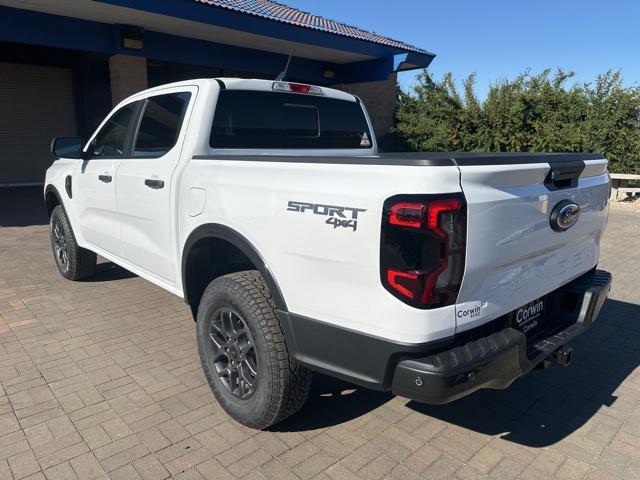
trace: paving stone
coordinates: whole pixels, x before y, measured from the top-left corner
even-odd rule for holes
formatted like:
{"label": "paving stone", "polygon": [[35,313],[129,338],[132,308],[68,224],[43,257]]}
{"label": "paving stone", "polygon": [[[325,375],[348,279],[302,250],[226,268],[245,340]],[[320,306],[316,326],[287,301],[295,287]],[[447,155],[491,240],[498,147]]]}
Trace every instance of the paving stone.
{"label": "paving stone", "polygon": [[13,477],[9,466],[7,461],[5,460],[0,460],[0,480],[13,480]]}
{"label": "paving stone", "polygon": [[450,456],[445,453],[430,465],[424,473],[424,476],[428,478],[439,479],[450,478],[454,475],[456,470],[462,465],[460,461]]}
{"label": "paving stone", "polygon": [[196,468],[197,472],[199,472],[204,479],[208,480],[223,480],[232,479],[233,477],[217,459],[212,458],[200,464]]}
{"label": "paving stone", "polygon": [[149,450],[142,444],[138,444],[119,452],[100,461],[106,471],[110,471],[133,462],[138,459],[148,454]]}
{"label": "paving stone", "polygon": [[529,465],[530,467],[550,477],[554,475],[567,459],[567,457],[550,449],[544,449]]}
{"label": "paving stone", "polygon": [[78,478],[74,471],[69,462],[64,462],[52,467],[45,470],[45,475],[48,480],[74,480]]}
{"label": "paving stone", "polygon": [[584,478],[590,469],[589,465],[579,461],[572,458],[568,458],[565,462],[559,469],[556,473],[555,477],[559,479],[568,480],[578,480]]}
{"label": "paving stone", "polygon": [[231,474],[237,477],[243,476],[259,468],[273,458],[267,451],[259,447],[258,449],[250,453],[241,459],[226,467]]}
{"label": "paving stone", "polygon": [[335,382],[336,396],[323,397],[319,384],[334,382],[318,375],[309,404],[294,419],[270,431],[256,432],[234,423],[217,405],[201,373],[190,309],[178,298],[114,266],[101,271],[110,281],[62,282],[50,255],[47,226],[0,229],[0,480],[75,478],[218,480],[312,479],[317,480],[451,478],[526,479],[581,478],[596,480],[640,478],[640,293],[637,287],[640,257],[637,253],[638,217],[611,208],[609,231],[603,240],[601,266],[614,272],[614,287],[597,323],[573,343],[576,354],[572,368],[535,371],[503,391],[482,391],[449,405],[433,407]]}
{"label": "paving stone", "polygon": [[204,448],[197,448],[195,449],[191,449],[184,454],[164,464],[171,474],[175,476],[197,466],[202,463],[210,459],[210,455]]}
{"label": "paving stone", "polygon": [[603,453],[595,464],[596,468],[602,472],[605,472],[614,476],[621,476],[630,461],[630,457],[614,450],[609,448]]}
{"label": "paving stone", "polygon": [[162,480],[169,477],[170,475],[169,471],[163,466],[155,456],[151,454],[141,458],[133,462],[137,472],[141,475],[144,480]]}
{"label": "paving stone", "polygon": [[489,445],[487,445],[481,449],[470,459],[469,464],[485,474],[491,471],[505,456],[503,453]]}
{"label": "paving stone", "polygon": [[17,454],[8,458],[8,463],[14,478],[18,480],[40,471],[40,467],[33,453],[29,451]]}
{"label": "paving stone", "polygon": [[0,416],[0,437],[10,433],[20,430],[20,425],[16,417],[13,413],[8,413]]}
{"label": "paving stone", "polygon": [[138,473],[132,464],[128,464],[109,472],[109,477],[113,480],[142,480],[142,477]]}
{"label": "paving stone", "polygon": [[297,446],[283,454],[280,458],[287,466],[292,467],[300,463],[316,453],[320,451],[320,449],[317,445],[312,442],[305,442]]}
{"label": "paving stone", "polygon": [[105,475],[105,472],[95,457],[93,453],[90,452],[75,458],[70,461],[72,467],[79,479],[88,479],[97,478]]}
{"label": "paving stone", "polygon": [[[293,467],[292,469],[294,473],[304,480],[312,478],[319,474],[335,463],[338,460],[332,457],[321,451],[320,451],[302,461]],[[262,457],[267,458],[266,455]]]}
{"label": "paving stone", "polygon": [[100,424],[96,426],[90,427],[83,430],[80,433],[87,444],[92,451],[98,448],[106,445],[112,442],[111,438]]}
{"label": "paving stone", "polygon": [[[299,478],[291,469],[278,459],[273,458],[264,463],[259,470],[272,480],[298,480]],[[344,467],[339,467],[339,478],[342,480],[346,480],[349,478],[356,478],[354,474],[350,472]],[[333,467],[330,467],[324,472],[333,478],[337,478],[329,473]]]}
{"label": "paving stone", "polygon": [[455,478],[461,480],[481,480],[489,478],[485,474],[473,467],[469,465],[464,465],[458,469],[455,473]]}

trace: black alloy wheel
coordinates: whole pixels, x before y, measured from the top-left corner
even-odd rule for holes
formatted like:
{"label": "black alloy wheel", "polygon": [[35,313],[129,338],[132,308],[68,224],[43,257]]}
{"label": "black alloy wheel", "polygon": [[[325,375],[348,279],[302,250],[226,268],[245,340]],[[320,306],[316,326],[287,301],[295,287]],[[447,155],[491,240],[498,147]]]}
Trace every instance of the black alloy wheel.
{"label": "black alloy wheel", "polygon": [[282,421],[298,411],[308,396],[311,384],[311,371],[299,364],[295,358],[289,355],[287,343],[277,313],[275,302],[264,280],[258,271],[250,270],[223,275],[211,281],[202,295],[197,311],[196,334],[201,364],[209,386],[222,408],[233,418],[247,427],[258,429],[265,429]]}
{"label": "black alloy wheel", "polygon": [[250,331],[243,318],[235,311],[229,308],[220,308],[214,313],[214,317],[209,324],[210,352],[213,364],[222,383],[237,399],[248,399],[254,394],[258,380],[258,364],[254,341]]}
{"label": "black alloy wheel", "polygon": [[68,243],[64,228],[60,219],[55,217],[52,222],[52,242],[56,261],[62,273],[63,272],[68,272],[69,268],[69,260]]}

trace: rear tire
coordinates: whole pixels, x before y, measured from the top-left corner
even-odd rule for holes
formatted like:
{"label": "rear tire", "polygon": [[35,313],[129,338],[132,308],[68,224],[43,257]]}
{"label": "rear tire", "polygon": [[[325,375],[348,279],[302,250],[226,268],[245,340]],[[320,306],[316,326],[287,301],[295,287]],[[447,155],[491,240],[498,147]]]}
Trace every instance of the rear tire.
{"label": "rear tire", "polygon": [[62,276],[70,280],[81,280],[92,276],[95,272],[97,257],[95,253],[86,249],[79,247],[77,243],[67,216],[62,206],[58,205],[53,210],[50,219],[50,233],[51,243],[55,261]]}
{"label": "rear tire", "polygon": [[204,292],[197,314],[197,338],[200,357],[205,376],[217,400],[225,411],[238,422],[251,428],[264,429],[284,420],[298,411],[307,399],[311,384],[311,372],[289,356],[285,339],[276,312],[274,301],[260,273],[256,271],[244,271],[223,276],[212,281]]}

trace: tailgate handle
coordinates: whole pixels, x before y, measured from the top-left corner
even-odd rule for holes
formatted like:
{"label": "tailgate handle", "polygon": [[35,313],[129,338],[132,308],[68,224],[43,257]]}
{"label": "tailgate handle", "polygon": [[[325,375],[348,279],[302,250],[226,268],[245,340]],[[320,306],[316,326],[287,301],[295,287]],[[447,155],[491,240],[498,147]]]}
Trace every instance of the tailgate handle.
{"label": "tailgate handle", "polygon": [[544,184],[550,190],[557,190],[577,187],[579,178],[584,168],[584,163],[577,165],[570,165],[552,168],[545,179]]}
{"label": "tailgate handle", "polygon": [[551,182],[557,182],[565,180],[577,179],[581,172],[573,170],[563,172],[559,169],[551,169]]}

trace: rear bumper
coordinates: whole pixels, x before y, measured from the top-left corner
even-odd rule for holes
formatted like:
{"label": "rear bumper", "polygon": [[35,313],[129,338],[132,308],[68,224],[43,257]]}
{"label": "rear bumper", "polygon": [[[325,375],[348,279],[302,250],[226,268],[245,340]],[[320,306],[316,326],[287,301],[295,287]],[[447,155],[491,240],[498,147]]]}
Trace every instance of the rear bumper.
{"label": "rear bumper", "polygon": [[611,287],[612,275],[601,270],[595,270],[556,290],[553,314],[555,329],[548,331],[548,336],[528,341],[524,333],[510,326],[443,351],[425,357],[402,360],[395,366],[391,389],[394,394],[425,403],[440,404],[449,402],[483,388],[499,389],[508,387],[512,382],[549,358],[552,354],[589,328],[598,315]]}

